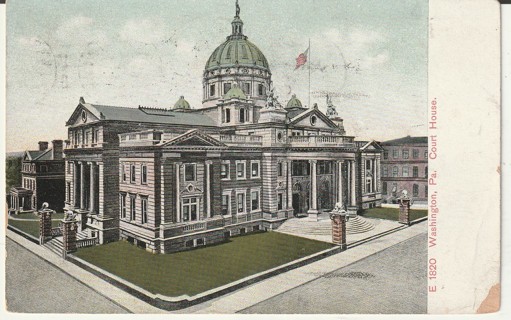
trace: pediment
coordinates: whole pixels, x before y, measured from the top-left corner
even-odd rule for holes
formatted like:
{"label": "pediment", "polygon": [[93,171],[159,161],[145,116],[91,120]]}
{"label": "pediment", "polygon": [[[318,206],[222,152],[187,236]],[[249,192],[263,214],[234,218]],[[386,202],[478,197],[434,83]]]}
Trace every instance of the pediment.
{"label": "pediment", "polygon": [[193,146],[214,147],[223,147],[226,145],[208,135],[203,133],[200,131],[195,129],[187,132],[175,138],[164,144],[164,146]]}
{"label": "pediment", "polygon": [[290,124],[294,125],[296,127],[302,127],[326,129],[338,128],[338,126],[330,120],[327,116],[317,109],[311,109],[310,111],[302,113],[298,115],[294,118],[290,120]]}
{"label": "pediment", "polygon": [[73,113],[69,119],[66,123],[67,126],[79,125],[80,124],[95,122],[99,121],[99,118],[93,113],[87,107],[82,104],[79,104],[75,109]]}

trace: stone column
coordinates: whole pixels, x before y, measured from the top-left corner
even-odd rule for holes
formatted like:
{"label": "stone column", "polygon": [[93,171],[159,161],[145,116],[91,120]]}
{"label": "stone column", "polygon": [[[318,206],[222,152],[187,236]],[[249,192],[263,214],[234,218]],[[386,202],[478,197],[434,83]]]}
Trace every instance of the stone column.
{"label": "stone column", "polygon": [[346,237],[346,215],[337,214],[333,214],[331,217],[332,223],[332,242],[337,245],[341,246],[341,250],[345,250],[347,248]]}
{"label": "stone column", "polygon": [[78,186],[78,164],[77,162],[73,162],[73,204],[74,208],[75,208],[79,207]]}
{"label": "stone column", "polygon": [[288,209],[292,209],[292,170],[292,160],[288,160],[287,162],[286,160],[287,184],[287,205]]}
{"label": "stone column", "polygon": [[176,203],[175,201],[176,207],[176,222],[181,222],[181,218],[180,195],[180,169],[181,163],[179,163],[181,162],[175,163],[175,174],[176,182],[175,180],[176,186]]}
{"label": "stone column", "polygon": [[206,167],[206,217],[211,217],[211,183],[210,170],[210,166],[213,162],[210,160],[205,161]]}
{"label": "stone column", "polygon": [[95,163],[93,162],[89,162],[90,166],[90,179],[89,198],[89,210],[91,213],[95,212]]}
{"label": "stone column", "polygon": [[410,225],[410,199],[409,199],[403,198],[405,199],[399,199],[399,223]]}
{"label": "stone column", "polygon": [[317,221],[318,216],[317,203],[317,181],[316,168],[317,160],[309,160],[309,162],[311,166],[311,192],[310,207],[308,213],[309,218]]}
{"label": "stone column", "polygon": [[63,244],[63,258],[66,258],[67,253],[74,252],[78,249],[76,244],[77,240],[77,222],[74,220],[70,221],[62,220],[61,228],[62,230],[63,240],[62,238]]}
{"label": "stone column", "polygon": [[80,162],[80,205],[80,209],[86,209],[85,198],[85,164],[84,162]]}
{"label": "stone column", "polygon": [[338,185],[337,202],[343,205],[343,191],[342,172],[342,167],[344,160],[343,162],[342,160],[337,162],[338,170]]}
{"label": "stone column", "polygon": [[351,161],[351,204],[352,206],[356,206],[356,165],[355,161]]}
{"label": "stone column", "polygon": [[39,241],[41,245],[48,241],[52,239],[51,230],[52,226],[51,224],[52,218],[51,218],[53,211],[54,210],[47,209],[39,211],[40,225],[40,230],[39,235],[40,233]]}

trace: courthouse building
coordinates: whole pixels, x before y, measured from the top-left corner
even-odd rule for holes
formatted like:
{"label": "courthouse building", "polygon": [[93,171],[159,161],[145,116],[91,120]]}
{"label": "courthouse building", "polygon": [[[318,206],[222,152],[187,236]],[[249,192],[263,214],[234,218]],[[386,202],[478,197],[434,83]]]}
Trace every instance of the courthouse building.
{"label": "courthouse building", "polygon": [[221,242],[231,236],[276,228],[286,220],[295,216],[307,216],[312,219],[329,211],[339,202],[353,213],[362,208],[380,205],[381,195],[379,175],[381,148],[375,141],[359,142],[345,133],[343,121],[328,97],[326,115],[316,105],[306,109],[295,95],[284,106],[274,97],[269,63],[262,52],[243,34],[243,23],[237,12],[232,24],[232,33],[213,52],[207,61],[203,75],[203,104],[195,109],[181,96],[172,108],[120,107],[88,103],[82,98],[67,123],[69,136],[66,148],[66,207],[78,213],[84,228],[101,243],[125,239],[156,253],[166,253]]}

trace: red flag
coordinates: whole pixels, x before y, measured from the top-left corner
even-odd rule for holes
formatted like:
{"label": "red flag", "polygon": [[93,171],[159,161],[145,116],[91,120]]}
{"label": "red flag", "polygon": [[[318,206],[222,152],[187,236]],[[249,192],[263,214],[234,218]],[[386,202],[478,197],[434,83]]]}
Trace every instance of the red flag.
{"label": "red flag", "polygon": [[301,53],[296,60],[296,65],[295,70],[302,66],[303,65],[307,62],[307,58],[309,50],[309,48],[308,48],[304,51],[306,52]]}

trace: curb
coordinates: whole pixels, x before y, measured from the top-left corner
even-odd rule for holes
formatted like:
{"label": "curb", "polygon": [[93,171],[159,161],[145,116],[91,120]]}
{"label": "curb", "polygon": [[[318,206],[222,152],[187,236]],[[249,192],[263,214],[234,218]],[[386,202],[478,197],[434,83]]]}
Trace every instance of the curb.
{"label": "curb", "polygon": [[40,245],[39,239],[38,239],[31,235],[22,231],[19,229],[8,224],[7,225],[7,229],[8,229],[21,236],[34,243],[38,245]]}

